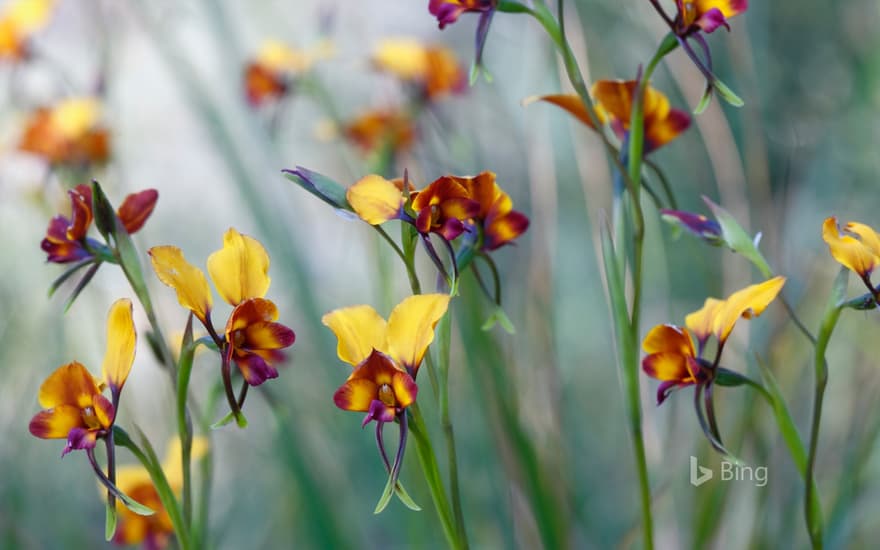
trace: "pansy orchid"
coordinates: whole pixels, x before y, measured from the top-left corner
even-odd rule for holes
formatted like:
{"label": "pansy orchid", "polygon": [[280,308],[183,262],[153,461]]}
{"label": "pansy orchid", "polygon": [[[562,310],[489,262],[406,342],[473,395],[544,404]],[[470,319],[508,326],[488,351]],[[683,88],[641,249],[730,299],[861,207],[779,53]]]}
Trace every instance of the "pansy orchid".
{"label": "pansy orchid", "polygon": [[[719,450],[723,450],[715,422],[712,395],[713,382],[723,383],[723,377],[732,377],[742,381],[746,378],[720,367],[720,360],[724,346],[737,321],[741,318],[747,319],[759,316],[781,291],[786,279],[778,276],[764,282],[747,287],[732,294],[724,300],[708,298],[701,309],[686,316],[684,327],[667,324],[655,326],[645,337],[642,345],[646,355],[641,364],[646,374],[661,381],[657,394],[658,404],[662,404],[674,389],[692,385],[696,387],[695,402],[698,417],[710,440]],[[709,337],[714,337],[717,343],[714,359],[708,359],[704,355]],[[699,405],[700,396],[704,393],[711,429],[706,429],[703,412]]]}
{"label": "pansy orchid", "polygon": [[237,420],[244,423],[240,413],[243,397],[236,401],[231,385],[230,363],[236,363],[247,385],[256,386],[279,375],[274,365],[285,358],[281,350],[294,344],[295,335],[292,330],[277,321],[279,314],[274,303],[264,298],[270,285],[268,253],[259,241],[230,228],[224,235],[223,247],[209,256],[207,263],[208,272],[220,296],[234,308],[229,316],[222,335],[218,334],[212,322],[213,299],[207,279],[202,271],[188,262],[179,248],[172,246],[157,246],[149,250],[154,271],[163,283],[176,290],[179,303],[193,313],[204,326],[220,350],[222,359],[221,371],[230,407]]}
{"label": "pansy orchid", "polygon": [[[411,295],[395,307],[386,321],[369,305],[353,306],[335,310],[325,314],[321,321],[332,330],[338,339],[337,353],[340,359],[354,367],[347,380],[335,393],[334,402],[340,409],[366,413],[362,425],[375,420],[377,444],[392,483],[396,483],[406,443],[407,423],[405,409],[415,402],[418,392],[415,380],[426,351],[434,338],[434,328],[446,312],[451,297],[445,294]],[[383,433],[383,424],[396,421],[400,424],[400,437],[397,457],[392,465],[385,452]]]}
{"label": "pansy orchid", "polygon": [[5,5],[0,17],[0,59],[22,60],[28,56],[28,40],[46,25],[54,8],[55,0],[14,0]]}
{"label": "pansy orchid", "polygon": [[362,151],[367,154],[388,151],[392,154],[399,154],[409,149],[415,141],[416,135],[415,125],[411,116],[402,110],[392,109],[373,109],[360,114],[348,122],[342,129],[343,136]]}
{"label": "pansy orchid", "polygon": [[294,49],[277,40],[267,40],[261,47],[252,61],[245,66],[244,75],[244,85],[246,97],[250,105],[257,107],[280,99],[289,92],[291,83],[295,78],[309,71],[318,60],[330,54],[330,47],[325,43],[312,50],[302,50]]}
{"label": "pansy orchid", "polygon": [[[668,98],[662,93],[649,86],[645,90],[643,103],[644,123],[644,154],[646,155],[675,139],[690,126],[691,118],[685,111],[671,108]],[[608,124],[622,142],[627,139],[630,128],[630,120],[634,95],[638,84],[635,80],[628,81],[616,80],[600,80],[592,86],[591,94],[595,101],[595,111],[600,123]],[[584,104],[578,95],[558,94],[529,98],[525,102],[544,101],[560,107],[589,127],[595,129]]]}
{"label": "pansy orchid", "polygon": [[27,124],[18,146],[19,150],[37,155],[45,159],[49,164],[82,165],[107,162],[110,154],[109,134],[100,121],[101,106],[97,99],[91,98],[73,98],[62,101],[51,108],[39,108],[31,117]]}
{"label": "pansy orchid", "polygon": [[870,226],[856,222],[849,222],[841,228],[835,217],[829,217],[824,221],[822,233],[823,239],[828,245],[831,254],[837,262],[857,274],[870,291],[876,301],[880,297],[880,293],[871,280],[871,274],[880,263],[880,236]]}
{"label": "pansy orchid", "polygon": [[[63,215],[57,215],[50,220],[46,236],[41,243],[41,247],[47,254],[47,261],[55,263],[66,263],[94,258],[97,252],[105,248],[102,244],[88,237],[87,234],[94,218],[91,186],[81,184],[68,191],[71,204],[71,213],[69,218]],[[131,235],[140,229],[151,214],[158,199],[158,192],[154,189],[149,189],[128,195],[116,213],[124,229]]]}
{"label": "pansy orchid", "polygon": [[378,70],[389,73],[404,82],[411,83],[418,91],[420,96],[427,100],[435,100],[451,93],[459,93],[464,90],[466,83],[465,74],[452,50],[442,46],[426,45],[414,39],[385,39],[378,44],[372,55],[372,63]]}
{"label": "pansy orchid", "polygon": [[455,23],[464,12],[480,13],[475,40],[475,61],[474,65],[477,69],[482,66],[482,55],[491,21],[498,4],[498,0],[429,0],[429,12],[437,18],[439,28],[443,29],[449,24]]}

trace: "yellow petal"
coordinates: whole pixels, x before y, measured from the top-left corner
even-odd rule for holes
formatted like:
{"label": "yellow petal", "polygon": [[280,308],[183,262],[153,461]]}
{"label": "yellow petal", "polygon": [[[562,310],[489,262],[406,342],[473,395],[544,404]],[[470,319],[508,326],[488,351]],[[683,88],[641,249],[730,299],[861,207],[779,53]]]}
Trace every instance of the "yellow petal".
{"label": "yellow petal", "polygon": [[387,329],[387,345],[388,353],[399,363],[409,369],[417,370],[427,348],[433,340],[435,326],[447,311],[450,296],[446,294],[411,295],[396,306],[389,317]]}
{"label": "yellow petal", "polygon": [[740,317],[749,318],[756,317],[761,314],[764,310],[776,297],[781,290],[786,280],[783,276],[778,276],[761,283],[753,285],[736,292],[726,299],[719,308],[713,326],[713,332],[720,342],[725,342],[735,324]]}
{"label": "yellow petal", "polygon": [[401,190],[392,182],[378,175],[368,175],[357,182],[348,189],[346,193],[347,200],[355,211],[363,220],[372,225],[377,225],[390,220],[399,218],[405,201]]}
{"label": "yellow petal", "polygon": [[203,323],[207,324],[207,318],[212,306],[212,295],[206,278],[201,270],[187,262],[181,250],[173,246],[159,246],[151,248],[148,252],[151,257],[152,266],[161,282],[176,290],[179,303],[193,312]]}
{"label": "yellow petal", "polygon": [[566,111],[588,127],[594,128],[593,123],[583,102],[579,96],[574,94],[554,94],[542,96],[532,96],[522,101],[523,107],[537,101],[543,101],[557,106]]}
{"label": "yellow petal", "polygon": [[681,355],[694,357],[695,355],[693,344],[688,330],[670,324],[656,325],[645,337],[642,344],[644,351],[648,354],[653,354],[663,352],[675,353]]}
{"label": "yellow petal", "polygon": [[378,69],[386,71],[403,80],[421,80],[426,78],[429,68],[429,62],[427,48],[417,40],[405,38],[383,39],[375,48],[372,58],[372,62]]}
{"label": "yellow petal", "polygon": [[43,27],[48,20],[54,5],[54,0],[16,0],[7,6],[2,18],[9,21],[19,34],[27,35]]}
{"label": "yellow petal", "polygon": [[864,277],[870,274],[880,261],[880,250],[872,249],[871,245],[877,240],[873,230],[864,225],[851,223],[847,225],[848,231],[852,225],[852,232],[860,236],[862,241],[850,235],[841,235],[835,217],[828,217],[823,224],[823,238],[828,245],[833,258],[846,267]]}
{"label": "yellow petal", "polygon": [[714,321],[719,311],[720,307],[725,302],[714,298],[707,298],[704,305],[701,309],[686,316],[685,323],[688,329],[692,332],[699,342],[704,343],[713,332]]}
{"label": "yellow petal", "polygon": [[82,364],[74,361],[57,369],[44,381],[39,390],[38,401],[42,408],[49,409],[62,405],[70,405],[82,409],[93,406],[95,395],[100,393],[100,388],[97,381]]}
{"label": "yellow petal", "polygon": [[269,256],[260,242],[253,238],[242,234],[231,228],[224,235],[223,248],[210,255],[207,261],[208,271],[220,296],[231,305],[235,306],[250,298],[262,298],[266,293],[270,285],[269,268]]}
{"label": "yellow petal", "polygon": [[128,299],[120,299],[113,304],[108,315],[107,326],[107,346],[102,369],[102,375],[105,382],[117,393],[121,390],[132,367],[135,355],[136,335],[135,327],[132,315],[132,302]]}
{"label": "yellow petal", "polygon": [[333,331],[338,340],[337,354],[341,360],[355,366],[359,364],[370,355],[373,349],[385,352],[386,330],[386,323],[373,308],[367,305],[360,305],[334,310],[322,316],[322,323]]}
{"label": "yellow petal", "polygon": [[51,116],[52,126],[63,136],[70,139],[75,139],[84,135],[97,124],[100,114],[100,104],[95,98],[77,98],[61,101],[53,110]]}
{"label": "yellow petal", "polygon": [[876,255],[880,255],[880,237],[870,226],[856,222],[848,222],[844,228],[848,232],[858,235],[862,243]]}

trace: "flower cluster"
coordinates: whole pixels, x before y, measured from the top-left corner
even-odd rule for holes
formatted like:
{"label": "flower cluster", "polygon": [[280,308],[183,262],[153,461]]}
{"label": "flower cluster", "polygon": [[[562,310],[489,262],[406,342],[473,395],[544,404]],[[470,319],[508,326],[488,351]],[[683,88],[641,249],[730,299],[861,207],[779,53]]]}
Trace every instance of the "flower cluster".
{"label": "flower cluster", "polygon": [[[719,365],[726,341],[739,318],[748,319],[759,316],[780,292],[785,282],[784,277],[775,277],[762,283],[749,286],[732,294],[724,300],[708,298],[701,309],[686,316],[684,328],[670,324],[656,325],[645,337],[642,345],[646,355],[641,364],[646,374],[661,381],[657,394],[658,404],[662,404],[673,390],[692,385],[696,387],[695,403],[699,403],[700,394],[705,392],[710,425],[715,426],[712,398],[712,383],[724,384],[723,376],[743,378]],[[705,358],[706,344],[713,335],[717,343],[714,359]],[[711,442],[720,448],[720,436],[716,433],[706,432]],[[703,413],[697,406],[697,413],[702,425]]]}
{"label": "flower cluster", "polygon": [[281,350],[294,344],[295,334],[291,329],[277,322],[279,315],[276,305],[264,297],[270,285],[268,253],[259,241],[230,228],[224,235],[222,248],[210,255],[207,261],[208,272],[220,296],[234,308],[228,318],[223,333],[219,335],[212,322],[213,298],[207,279],[201,269],[189,263],[179,248],[169,245],[152,247],[149,251],[153,268],[160,281],[175,290],[180,304],[191,311],[206,329],[219,349],[222,357],[221,373],[231,409],[241,424],[240,409],[244,401],[235,398],[231,384],[230,363],[235,362],[247,386],[256,386],[279,375],[274,365],[285,359]]}

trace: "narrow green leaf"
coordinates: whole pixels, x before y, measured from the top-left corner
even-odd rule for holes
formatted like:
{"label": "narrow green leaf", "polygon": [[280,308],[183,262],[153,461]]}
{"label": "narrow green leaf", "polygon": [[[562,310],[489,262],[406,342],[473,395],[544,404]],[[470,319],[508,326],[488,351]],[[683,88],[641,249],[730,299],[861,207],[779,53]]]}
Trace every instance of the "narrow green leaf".
{"label": "narrow green leaf", "polygon": [[98,261],[92,265],[92,266],[84,275],[77,284],[72,293],[65,303],[63,311],[66,313],[72,306],[74,302],[92,279],[102,263]]}
{"label": "narrow green leaf", "polygon": [[61,285],[79,270],[93,262],[94,258],[87,258],[66,270],[63,274],[54,280],[50,286],[48,293],[48,297],[51,298]]}
{"label": "narrow green leaf", "polygon": [[395,487],[394,491],[400,501],[408,508],[413,511],[422,511],[421,507],[418,506],[407,492],[403,486],[401,482],[398,481]]}
{"label": "narrow green leaf", "polygon": [[108,500],[105,507],[106,508],[105,523],[105,541],[109,542],[112,540],[115,534],[117,525],[117,514],[115,504],[111,504]]}
{"label": "narrow green leaf", "polygon": [[730,249],[746,257],[766,277],[772,276],[772,271],[766,260],[758,249],[756,243],[729,212],[704,196],[703,199],[712,211],[721,228],[723,240]]}
{"label": "narrow green leaf", "polygon": [[348,202],[346,196],[346,188],[337,182],[319,173],[312,171],[298,165],[294,170],[281,170],[284,177],[295,183],[307,191],[333,207],[342,210],[353,212],[352,208]]}
{"label": "narrow green leaf", "polygon": [[712,85],[722,98],[729,104],[735,107],[742,107],[744,104],[743,100],[719,79],[715,78],[711,83]]}
{"label": "narrow green leaf", "polygon": [[511,13],[527,13],[531,11],[529,7],[522,4],[518,2],[511,0],[500,0],[497,4],[496,9],[498,12]]}
{"label": "narrow green leaf", "polygon": [[712,97],[712,93],[714,89],[711,84],[707,84],[703,94],[698,104],[695,108],[693,112],[695,115],[699,115],[703,113],[710,103]]}
{"label": "narrow green leaf", "polygon": [[714,380],[714,383],[721,386],[732,387],[740,386],[745,384],[749,384],[751,380],[744,376],[734,371],[719,367],[716,372]]}
{"label": "narrow green leaf", "polygon": [[109,244],[111,235],[114,239],[117,232],[115,210],[99,184],[96,180],[92,180],[91,184],[92,192],[92,206],[95,226]]}
{"label": "narrow green leaf", "polygon": [[[233,419],[235,419],[235,415],[231,411],[222,418],[210,426],[211,429],[217,429],[222,427],[232,422]],[[243,412],[240,412],[239,419],[237,419],[237,424],[240,428],[244,428],[248,426],[248,422]]]}
{"label": "narrow green leaf", "polygon": [[515,327],[512,322],[501,307],[497,306],[493,311],[481,327],[481,330],[486,331],[490,330],[497,324],[501,326],[507,333],[512,335],[516,333]]}
{"label": "narrow green leaf", "polygon": [[390,501],[393,494],[394,494],[393,487],[393,479],[392,474],[389,474],[388,480],[381,496],[374,510],[374,514],[379,514],[386,508]]}
{"label": "narrow green leaf", "polygon": [[126,495],[120,491],[116,496],[120,499],[127,508],[138,515],[149,516],[155,514],[155,511],[144,505],[139,503],[127,495]]}

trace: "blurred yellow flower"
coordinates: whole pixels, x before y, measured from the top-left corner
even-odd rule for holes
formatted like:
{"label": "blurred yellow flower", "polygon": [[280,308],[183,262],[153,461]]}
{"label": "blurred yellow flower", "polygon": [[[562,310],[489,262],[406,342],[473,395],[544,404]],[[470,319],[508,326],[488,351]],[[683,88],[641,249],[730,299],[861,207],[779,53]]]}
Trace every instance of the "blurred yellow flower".
{"label": "blurred yellow flower", "polygon": [[39,108],[29,119],[19,145],[19,150],[39,155],[51,164],[85,164],[105,162],[109,157],[109,136],[107,130],[101,125],[101,103],[95,98],[83,97],[63,100],[51,108]]}
{"label": "blurred yellow flower", "polygon": [[0,59],[5,58],[17,60],[27,57],[27,40],[35,33],[40,30],[47,24],[55,4],[54,0],[16,0],[6,5],[0,16]]}
{"label": "blurred yellow flower", "polygon": [[372,62],[377,69],[393,75],[405,82],[411,83],[418,87],[426,99],[435,100],[447,94],[464,91],[466,84],[465,73],[452,50],[442,46],[426,45],[413,38],[396,38],[382,40],[373,51]]}

